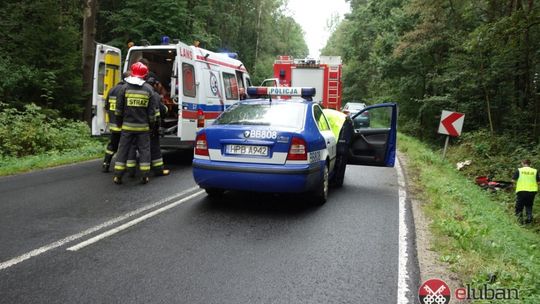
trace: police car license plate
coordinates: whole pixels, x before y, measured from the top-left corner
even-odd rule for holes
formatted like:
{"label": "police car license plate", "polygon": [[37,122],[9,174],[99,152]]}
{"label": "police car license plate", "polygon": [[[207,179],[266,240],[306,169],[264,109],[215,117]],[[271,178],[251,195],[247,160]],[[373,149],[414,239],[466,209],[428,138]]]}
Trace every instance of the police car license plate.
{"label": "police car license plate", "polygon": [[226,148],[226,153],[230,154],[241,155],[248,155],[263,156],[267,156],[268,154],[268,147],[266,146],[261,146],[241,145],[227,145]]}

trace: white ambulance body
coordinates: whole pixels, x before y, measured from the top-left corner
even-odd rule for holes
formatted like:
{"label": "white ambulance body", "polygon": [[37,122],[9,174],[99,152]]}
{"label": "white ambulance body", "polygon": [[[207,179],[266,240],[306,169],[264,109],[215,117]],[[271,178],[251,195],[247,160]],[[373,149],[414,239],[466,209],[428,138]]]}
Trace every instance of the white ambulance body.
{"label": "white ambulance body", "polygon": [[149,62],[150,76],[154,76],[162,85],[163,89],[161,93],[163,102],[168,107],[169,111],[162,124],[164,135],[161,139],[161,147],[168,148],[192,149],[197,130],[209,124],[219,116],[223,110],[240,100],[246,89],[251,85],[249,75],[241,61],[235,59],[224,53],[216,53],[180,42],[175,44],[139,46],[134,46],[129,49],[122,70],[120,49],[98,43],[96,50],[96,60],[94,71],[92,135],[99,135],[108,134],[109,130],[107,125],[108,119],[104,106],[105,100],[109,90],[121,80],[121,71],[127,71],[132,64],[145,57]]}

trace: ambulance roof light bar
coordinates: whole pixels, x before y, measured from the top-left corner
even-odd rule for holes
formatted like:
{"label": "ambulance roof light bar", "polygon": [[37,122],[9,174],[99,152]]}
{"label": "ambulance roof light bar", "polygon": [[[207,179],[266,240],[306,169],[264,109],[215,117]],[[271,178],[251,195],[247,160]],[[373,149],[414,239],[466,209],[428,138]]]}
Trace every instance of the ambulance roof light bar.
{"label": "ambulance roof light bar", "polygon": [[316,93],[316,89],[312,87],[248,87],[247,91],[248,95],[253,96],[300,96],[308,100],[312,100],[312,98]]}

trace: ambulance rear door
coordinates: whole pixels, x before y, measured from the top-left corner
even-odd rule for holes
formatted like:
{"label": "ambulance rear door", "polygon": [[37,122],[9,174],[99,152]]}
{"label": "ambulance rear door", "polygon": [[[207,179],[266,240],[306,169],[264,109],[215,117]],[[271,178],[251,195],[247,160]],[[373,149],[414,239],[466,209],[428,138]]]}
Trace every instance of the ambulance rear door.
{"label": "ambulance rear door", "polygon": [[183,142],[188,141],[194,141],[197,129],[197,101],[200,97],[200,95],[197,91],[198,87],[196,67],[194,57],[194,48],[182,43],[178,43],[178,53],[176,63],[178,87],[178,112],[178,136]]}
{"label": "ambulance rear door", "polygon": [[108,114],[105,109],[105,100],[110,89],[116,85],[121,80],[121,53],[120,49],[110,46],[102,44],[97,44],[96,48],[93,81],[92,108],[92,135],[96,136],[106,134],[110,132],[107,125],[109,120]]}

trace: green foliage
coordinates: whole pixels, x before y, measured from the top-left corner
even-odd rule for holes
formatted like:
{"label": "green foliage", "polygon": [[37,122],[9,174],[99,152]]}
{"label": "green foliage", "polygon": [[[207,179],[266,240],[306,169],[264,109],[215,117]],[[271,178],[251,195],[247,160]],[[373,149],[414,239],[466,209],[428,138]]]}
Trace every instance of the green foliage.
{"label": "green foliage", "polygon": [[[440,255],[440,261],[448,263],[451,270],[455,271],[464,285],[471,284],[475,289],[486,284],[491,288],[517,288],[520,292],[521,299],[519,303],[537,303],[540,299],[540,261],[538,254],[540,239],[538,232],[540,222],[536,220],[532,227],[522,226],[515,219],[511,211],[513,204],[513,196],[505,193],[492,194],[482,190],[460,174],[448,162],[442,161],[440,153],[436,153],[415,139],[399,134],[399,149],[407,154],[409,173],[413,175],[414,188],[422,191],[415,191],[425,203],[422,207],[432,221],[431,228],[435,235],[433,247]],[[498,279],[494,282],[489,282],[488,278],[490,274],[495,274]]]}
{"label": "green foliage", "polygon": [[140,44],[142,38],[153,44],[159,43],[162,36],[166,35],[189,44],[196,40],[201,41],[201,47],[212,50],[237,52],[241,60],[252,74],[253,83],[257,84],[272,75],[272,69],[268,62],[272,62],[277,55],[291,55],[297,57],[306,57],[309,51],[303,37],[302,29],[294,20],[282,11],[283,0],[251,0],[221,1],[205,0],[201,1],[185,0],[168,1],[160,0],[151,3],[141,0],[122,0],[103,4],[98,22],[97,40],[124,48],[128,39]]}
{"label": "green foliage", "polygon": [[[82,105],[82,100],[80,96],[81,82],[80,34],[79,29],[82,20],[79,5],[74,1],[31,0],[21,0],[0,3],[0,13],[3,17],[0,21],[0,71],[5,76],[0,87],[0,101],[16,105],[24,104],[30,101],[43,107],[60,110],[64,115],[75,118],[80,116]],[[64,112],[64,108],[71,109]]]}
{"label": "green foliage", "polygon": [[[125,51],[127,41],[132,40],[140,45],[143,38],[153,44],[159,44],[162,36],[166,35],[189,44],[198,39],[202,47],[215,51],[237,51],[249,72],[255,72],[253,84],[271,76],[272,70],[266,63],[277,55],[286,54],[303,58],[308,52],[300,26],[282,10],[285,0],[196,0],[156,0],[151,2],[140,0],[117,0],[113,1],[99,1],[95,40],[121,47]],[[0,101],[22,109],[25,104],[34,103],[45,109],[57,109],[62,117],[82,118],[85,98],[82,93],[81,46],[83,16],[81,3],[77,1],[29,0],[12,1],[0,1],[0,73],[4,76],[0,84]]]}
{"label": "green foliage", "polygon": [[447,155],[451,163],[455,163],[466,160],[472,160],[472,164],[464,168],[462,172],[471,177],[485,175],[489,175],[496,179],[509,181],[515,170],[520,166],[521,160],[527,158],[531,160],[534,166],[540,165],[540,146],[537,146],[533,141],[527,142],[523,142],[521,137],[511,137],[500,135],[491,136],[487,130],[480,130],[474,132],[466,133],[454,144],[450,146]]}
{"label": "green foliage", "polygon": [[95,140],[90,137],[90,131],[88,127],[85,123],[62,118],[51,118],[55,113],[51,111],[45,111],[41,108],[33,104],[26,105],[24,111],[20,111],[15,108],[8,107],[6,104],[0,104],[0,138],[4,139],[0,143],[0,156],[5,157],[20,157],[30,155],[42,154],[48,152],[60,152],[70,150],[79,149],[89,145],[95,144]]}
{"label": "green foliage", "polygon": [[442,109],[464,112],[466,116],[464,131],[487,129],[508,136],[531,134],[525,141],[540,142],[540,103],[539,94],[540,51],[540,2],[504,1],[385,0],[369,1],[351,1],[352,12],[337,27],[322,52],[341,55],[344,60],[344,100],[362,99],[375,100],[389,96],[400,105],[401,121],[412,127],[410,133],[433,142],[437,140],[436,128],[437,117]]}

